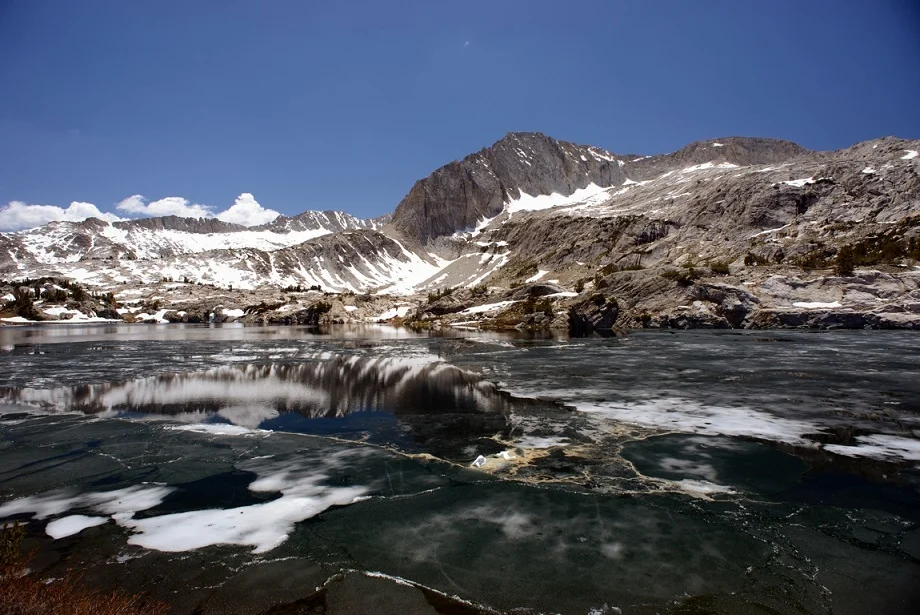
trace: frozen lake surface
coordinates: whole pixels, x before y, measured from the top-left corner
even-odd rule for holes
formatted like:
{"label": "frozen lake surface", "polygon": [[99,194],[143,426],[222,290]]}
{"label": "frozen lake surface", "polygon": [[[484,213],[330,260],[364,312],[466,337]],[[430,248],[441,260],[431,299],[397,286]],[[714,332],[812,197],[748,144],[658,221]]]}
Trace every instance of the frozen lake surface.
{"label": "frozen lake surface", "polygon": [[384,328],[345,329],[140,326],[0,328],[0,519],[26,520],[36,568],[49,577],[77,567],[88,584],[150,594],[171,603],[177,613],[698,613],[913,613],[920,595],[920,349],[915,334],[903,332],[657,332],[602,339],[553,339],[468,332],[433,337]]}

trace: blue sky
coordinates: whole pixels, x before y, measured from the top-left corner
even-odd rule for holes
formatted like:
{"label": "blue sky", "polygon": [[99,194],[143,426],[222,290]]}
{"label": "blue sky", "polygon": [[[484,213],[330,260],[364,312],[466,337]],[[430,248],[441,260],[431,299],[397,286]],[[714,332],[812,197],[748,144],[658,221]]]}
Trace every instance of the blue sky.
{"label": "blue sky", "polygon": [[[442,165],[492,143],[509,131],[540,131],[561,139],[602,146],[614,152],[647,154],[671,151],[695,140],[740,134],[786,138],[815,149],[834,149],[887,134],[920,139],[920,7],[910,0],[775,0],[760,2],[709,0],[417,2],[266,2],[194,1],[133,2],[0,0],[0,204],[68,206],[72,202],[110,212],[127,198],[121,217],[181,210],[199,204],[205,213],[224,211],[246,193],[240,214],[258,213],[253,203],[290,215],[309,209],[339,209],[363,217],[390,212],[416,181]],[[0,227],[9,228],[15,212],[0,209]],[[45,216],[54,210],[27,210]]]}

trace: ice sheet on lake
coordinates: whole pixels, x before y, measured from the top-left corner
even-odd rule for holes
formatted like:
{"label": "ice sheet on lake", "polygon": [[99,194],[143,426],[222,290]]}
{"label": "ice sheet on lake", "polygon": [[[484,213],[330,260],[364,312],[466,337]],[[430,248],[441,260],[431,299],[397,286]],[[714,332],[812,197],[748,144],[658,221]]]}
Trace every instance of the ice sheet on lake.
{"label": "ice sheet on lake", "polygon": [[203,424],[174,425],[167,428],[176,431],[183,431],[207,434],[221,436],[246,436],[255,435],[259,431],[237,425],[221,424]]}
{"label": "ice sheet on lake", "polygon": [[108,517],[77,515],[70,515],[50,522],[46,527],[46,534],[55,540],[76,534],[87,528],[101,525],[109,521]]}
{"label": "ice sheet on lake", "polygon": [[713,483],[704,480],[686,479],[674,482],[681,490],[693,495],[703,495],[705,496],[718,493],[729,494],[734,493],[734,490],[730,487]]}
{"label": "ice sheet on lake", "polygon": [[559,447],[569,446],[570,444],[567,438],[553,436],[549,437],[533,436],[524,436],[514,441],[515,446],[526,449],[545,449]]}
{"label": "ice sheet on lake", "polygon": [[73,509],[85,508],[109,515],[130,515],[159,505],[168,494],[173,491],[173,487],[139,485],[121,489],[103,492],[78,493],[72,490],[58,491],[16,499],[0,505],[0,518],[8,517],[13,515],[33,513],[36,518],[41,519],[59,515]]}
{"label": "ice sheet on lake", "polygon": [[826,444],[824,449],[838,454],[851,457],[863,457],[884,460],[898,460],[903,459],[915,461],[920,461],[920,440],[905,438],[891,435],[879,434],[857,436],[855,445]]}
{"label": "ice sheet on lake", "polygon": [[732,436],[743,436],[798,445],[815,446],[802,437],[806,434],[820,431],[820,427],[808,422],[785,418],[749,408],[706,405],[691,400],[676,398],[663,398],[636,402],[579,402],[574,404],[579,411],[634,424],[680,432]]}
{"label": "ice sheet on lake", "polygon": [[228,509],[212,509],[191,511],[141,519],[127,519],[120,522],[137,533],[129,539],[130,543],[150,549],[170,552],[187,551],[215,545],[252,546],[255,553],[267,552],[284,542],[297,523],[315,516],[331,507],[348,505],[364,499],[369,489],[363,486],[327,486],[330,471],[347,466],[366,451],[359,450],[331,453],[319,459],[303,459],[285,462],[271,459],[252,460],[241,468],[256,473],[259,477],[249,485],[249,491],[265,493],[282,493],[281,497],[272,501]]}

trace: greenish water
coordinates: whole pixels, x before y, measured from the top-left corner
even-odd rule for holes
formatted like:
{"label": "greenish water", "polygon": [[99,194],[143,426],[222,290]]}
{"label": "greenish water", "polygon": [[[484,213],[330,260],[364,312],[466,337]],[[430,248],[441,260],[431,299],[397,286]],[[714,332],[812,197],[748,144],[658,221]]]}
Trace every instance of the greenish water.
{"label": "greenish water", "polygon": [[26,521],[38,571],[51,577],[76,566],[91,585],[150,593],[173,604],[176,613],[418,612],[649,613],[913,613],[920,589],[920,443],[917,425],[920,403],[915,336],[904,333],[763,334],[690,332],[579,340],[482,335],[427,337],[383,329],[335,329],[322,336],[303,328],[85,327],[78,330],[0,329],[0,517]]}

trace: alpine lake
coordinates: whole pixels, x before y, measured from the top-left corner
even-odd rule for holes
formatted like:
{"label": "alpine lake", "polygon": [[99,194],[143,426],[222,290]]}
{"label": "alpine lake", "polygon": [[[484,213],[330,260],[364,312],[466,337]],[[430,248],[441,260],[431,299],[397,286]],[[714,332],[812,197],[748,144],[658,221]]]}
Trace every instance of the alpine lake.
{"label": "alpine lake", "polygon": [[76,570],[88,586],[145,594],[170,604],[175,614],[413,613],[847,614],[920,612],[920,347],[916,334],[897,332],[664,331],[579,339],[462,331],[419,335],[402,329],[151,325],[0,327],[0,521],[25,523],[33,570],[51,579]]}

